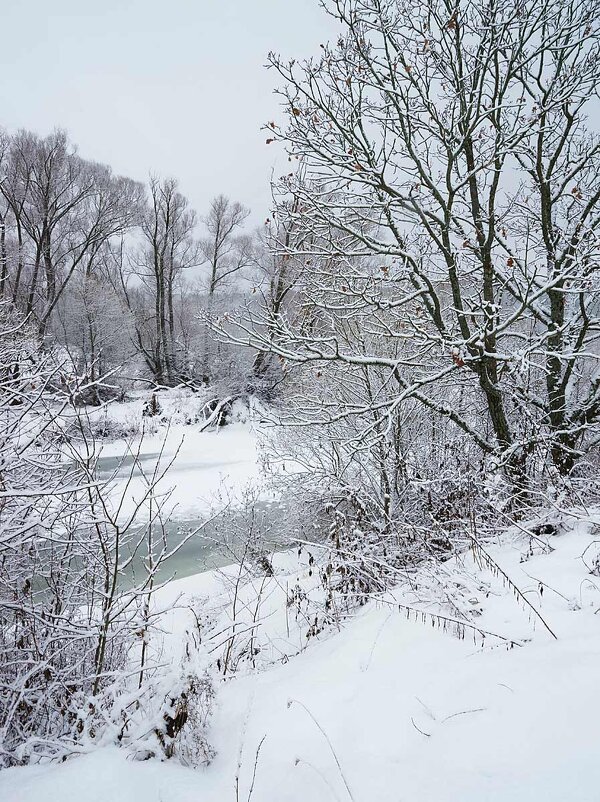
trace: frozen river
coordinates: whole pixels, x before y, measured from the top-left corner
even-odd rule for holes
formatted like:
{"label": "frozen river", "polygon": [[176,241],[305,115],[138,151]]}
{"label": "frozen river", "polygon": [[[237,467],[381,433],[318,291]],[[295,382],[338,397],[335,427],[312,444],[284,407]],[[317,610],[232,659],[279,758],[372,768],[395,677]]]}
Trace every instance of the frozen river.
{"label": "frozen river", "polygon": [[[226,508],[233,511],[240,508],[245,493],[250,486],[258,487],[261,478],[257,454],[256,436],[251,428],[240,424],[234,424],[221,430],[200,433],[193,427],[173,427],[167,434],[145,437],[139,446],[135,443],[136,457],[122,440],[105,445],[97,462],[99,479],[110,479],[113,504],[122,506],[121,520],[131,515],[145,494],[146,478],[169,467],[156,486],[156,493],[164,503],[164,527],[169,549],[183,543],[177,552],[165,564],[159,575],[161,581],[173,577],[180,578],[233,562],[241,550],[239,543],[223,533],[223,521],[213,520],[202,526],[217,511]],[[264,493],[256,505],[258,528],[264,534],[273,527],[277,529],[282,515],[279,505]],[[137,515],[140,533],[149,512],[144,504]],[[138,559],[135,564],[136,573],[143,567]]]}

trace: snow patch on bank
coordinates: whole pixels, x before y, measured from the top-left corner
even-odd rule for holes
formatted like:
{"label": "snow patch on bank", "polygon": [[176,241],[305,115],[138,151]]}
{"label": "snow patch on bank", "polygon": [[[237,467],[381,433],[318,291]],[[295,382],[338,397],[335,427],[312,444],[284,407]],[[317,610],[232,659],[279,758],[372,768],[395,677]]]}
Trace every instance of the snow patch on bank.
{"label": "snow patch on bank", "polygon": [[[105,476],[116,470],[112,494],[117,503],[123,496],[122,517],[129,515],[144,494],[145,483],[138,470],[131,478],[131,456],[136,453],[146,476],[151,475],[157,465],[159,473],[169,467],[168,473],[156,484],[156,493],[166,501],[172,520],[203,519],[214,506],[238,500],[246,485],[258,482],[261,476],[258,442],[261,415],[259,409],[239,404],[231,424],[202,431],[201,410],[206,399],[186,390],[171,390],[157,395],[162,411],[159,416],[144,419],[142,412],[149,396],[147,392],[126,402],[110,404],[94,416],[109,423],[108,429],[120,426],[135,432],[129,440],[119,439],[102,444],[100,465]],[[123,457],[127,458],[120,467],[119,460]]]}

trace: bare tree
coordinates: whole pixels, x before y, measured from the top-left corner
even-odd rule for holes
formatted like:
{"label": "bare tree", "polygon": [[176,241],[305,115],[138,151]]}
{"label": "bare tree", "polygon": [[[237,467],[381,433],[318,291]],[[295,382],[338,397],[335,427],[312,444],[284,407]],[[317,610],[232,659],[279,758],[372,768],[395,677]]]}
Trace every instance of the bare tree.
{"label": "bare tree", "polygon": [[[566,475],[592,443],[600,412],[598,287],[599,147],[597,136],[589,130],[586,114],[600,78],[599,33],[594,21],[598,4],[592,0],[456,2],[449,0],[331,0],[324,5],[343,27],[337,44],[326,47],[320,58],[303,63],[269,59],[286,83],[281,95],[290,120],[285,130],[272,126],[273,133],[306,167],[302,181],[293,173],[279,184],[282,219],[306,231],[300,245],[278,250],[305,263],[297,302],[318,313],[318,327],[280,317],[274,332],[263,315],[249,334],[257,349],[270,350],[292,364],[341,364],[349,370],[382,369],[393,392],[370,406],[382,420],[390,420],[406,399],[414,399],[433,414],[452,423],[482,450],[491,465],[503,465],[514,484],[524,485],[528,461],[533,474],[542,466]],[[344,334],[351,323],[366,334],[361,341],[348,341]]]}
{"label": "bare tree", "polygon": [[89,393],[82,400],[96,405],[119,394],[122,381],[120,377],[121,369],[130,364],[137,353],[134,344],[134,320],[122,296],[107,278],[105,260],[111,255],[107,252],[90,276],[77,275],[71,281],[56,309],[51,330],[52,335],[67,351],[80,380],[89,386]]}
{"label": "bare tree", "polygon": [[247,238],[240,237],[239,232],[250,212],[240,203],[231,201],[223,195],[218,195],[211,203],[209,212],[203,220],[208,235],[201,241],[202,254],[209,268],[208,293],[210,298],[225,283],[228,278],[249,264],[248,242]]}
{"label": "bare tree", "polygon": [[[25,251],[25,237],[22,221],[22,212],[28,185],[28,181],[23,182],[19,178],[17,166],[12,145],[12,138],[3,130],[1,134],[0,157],[0,190],[2,206],[2,287],[0,291],[3,298],[9,293],[9,280],[12,284],[12,299],[15,303],[19,295],[21,279],[24,267]],[[10,236],[17,239],[11,250],[9,243]],[[12,265],[14,270],[9,270]]]}
{"label": "bare tree", "polygon": [[203,220],[208,235],[201,240],[201,250],[204,260],[208,267],[207,298],[205,314],[207,323],[204,340],[203,367],[203,379],[207,384],[210,380],[210,325],[214,315],[215,296],[218,291],[224,289],[234,276],[252,263],[252,243],[250,238],[239,233],[250,212],[240,203],[231,201],[223,195],[218,195],[211,203],[209,212]]}
{"label": "bare tree", "polygon": [[121,234],[138,222],[141,196],[141,185],[128,179],[114,177],[108,167],[81,159],[69,142],[66,133],[58,131],[44,138],[22,131],[12,138],[9,155],[10,163],[8,177],[0,188],[14,215],[18,242],[16,251],[18,259],[13,281],[13,296],[17,301],[20,297],[25,265],[24,253],[28,252],[27,286],[22,303],[25,313],[35,313],[41,335],[45,333],[47,326],[61,296],[77,269],[89,277],[102,246],[114,236]]}
{"label": "bare tree", "polygon": [[[0,300],[4,297],[7,287],[8,270],[7,237],[8,219],[10,212],[10,206],[3,194],[0,198]],[[6,132],[0,129],[0,184],[6,181],[8,169],[8,153],[10,145],[10,139]]]}
{"label": "bare tree", "polygon": [[142,250],[130,259],[130,272],[140,284],[128,282],[121,264],[120,272],[123,293],[129,307],[136,315],[136,343],[157,383],[170,385],[175,383],[185,375],[186,369],[179,358],[177,319],[175,308],[176,291],[184,271],[198,264],[200,260],[197,240],[193,237],[196,226],[196,213],[189,208],[187,199],[178,191],[175,179],[160,180],[152,178],[150,184],[150,200],[143,218],[142,229],[144,244]]}
{"label": "bare tree", "polygon": [[[292,210],[287,209],[283,222],[279,223],[280,215],[273,215],[273,219],[268,219],[264,230],[257,233],[255,240],[253,263],[255,271],[255,284],[247,304],[251,319],[258,305],[261,305],[266,327],[271,331],[267,339],[277,338],[282,323],[288,316],[295,317],[295,288],[301,281],[304,268],[304,260],[296,256],[295,252],[303,249],[306,232],[296,225],[294,214],[298,212],[296,199],[291,201]],[[259,350],[253,362],[251,385],[252,391],[268,400],[272,400],[283,379],[282,359],[269,351]],[[288,203],[281,201],[287,207]]]}

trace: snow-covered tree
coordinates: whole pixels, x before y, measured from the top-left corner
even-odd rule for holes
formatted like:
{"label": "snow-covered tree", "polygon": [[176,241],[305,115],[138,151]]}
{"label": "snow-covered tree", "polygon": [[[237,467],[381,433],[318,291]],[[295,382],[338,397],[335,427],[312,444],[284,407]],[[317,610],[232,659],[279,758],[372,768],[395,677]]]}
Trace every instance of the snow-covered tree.
{"label": "snow-covered tree", "polygon": [[342,28],[338,41],[307,62],[287,61],[273,55],[270,64],[285,79],[281,95],[289,120],[284,128],[269,124],[273,134],[304,167],[279,182],[278,226],[303,230],[304,237],[277,251],[302,265],[302,282],[296,285],[296,300],[302,313],[273,320],[255,314],[250,342],[292,364],[314,365],[320,371],[334,364],[350,375],[377,369],[387,391],[370,402],[348,403],[332,416],[374,413],[381,426],[390,428],[405,401],[418,402],[430,415],[448,421],[520,487],[542,469],[568,474],[594,443],[600,412],[598,329],[599,142],[589,116],[600,76],[597,4],[588,0],[457,2],[449,0],[329,0],[323,4]]}
{"label": "snow-covered tree", "polygon": [[6,174],[0,183],[0,190],[10,209],[17,239],[14,263],[5,269],[5,280],[12,289],[12,297],[27,314],[34,314],[41,334],[45,333],[51,318],[71,278],[78,272],[87,276],[93,272],[96,259],[107,242],[131,228],[139,220],[141,186],[129,179],[114,176],[108,167],[81,159],[64,131],[57,131],[43,138],[24,130],[12,137],[4,162]]}
{"label": "snow-covered tree", "polygon": [[119,276],[124,297],[136,320],[136,343],[152,375],[158,383],[172,385],[181,379],[185,370],[180,360],[175,298],[184,271],[198,264],[200,259],[197,241],[194,236],[196,221],[195,212],[189,208],[188,201],[178,190],[176,180],[170,179],[161,181],[153,177],[150,183],[150,199],[144,214],[141,228],[143,244],[136,254],[130,254],[128,266],[121,260],[118,266]]}

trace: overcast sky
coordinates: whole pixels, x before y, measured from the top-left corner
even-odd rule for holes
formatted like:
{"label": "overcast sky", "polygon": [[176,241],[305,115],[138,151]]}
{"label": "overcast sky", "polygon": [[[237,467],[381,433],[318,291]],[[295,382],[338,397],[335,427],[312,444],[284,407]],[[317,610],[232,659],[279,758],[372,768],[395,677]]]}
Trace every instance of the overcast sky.
{"label": "overcast sky", "polygon": [[272,93],[277,77],[263,66],[271,49],[294,58],[316,54],[332,27],[315,0],[23,0],[2,3],[0,61],[0,123],[11,132],[22,127],[44,134],[56,127],[66,128],[83,156],[110,164],[115,171],[144,181],[150,171],[179,178],[181,188],[201,215],[213,196],[221,192],[251,207],[256,224],[268,211],[270,170],[277,152],[266,144],[261,125],[276,115],[278,100]]}

